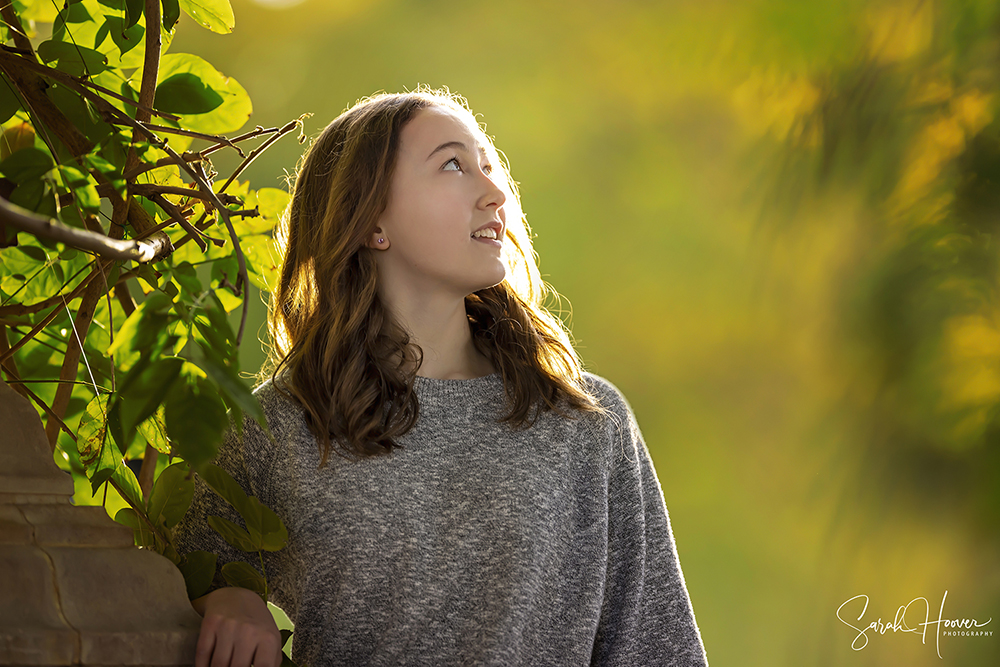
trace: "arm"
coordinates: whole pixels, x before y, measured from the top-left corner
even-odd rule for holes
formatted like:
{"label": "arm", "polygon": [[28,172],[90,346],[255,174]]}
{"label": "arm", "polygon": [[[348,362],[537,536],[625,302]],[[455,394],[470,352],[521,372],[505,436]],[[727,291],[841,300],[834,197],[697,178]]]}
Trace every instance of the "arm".
{"label": "arm", "polygon": [[612,386],[602,402],[610,411],[606,432],[611,435],[608,488],[608,557],[605,598],[592,657],[592,665],[703,666],[707,661],[679,563],[663,496],[649,454],[628,404]]}
{"label": "arm", "polygon": [[195,667],[256,667],[279,667],[282,661],[281,641],[280,634],[265,602],[254,592],[240,588],[222,588],[191,601],[195,610],[204,617],[195,654]]}

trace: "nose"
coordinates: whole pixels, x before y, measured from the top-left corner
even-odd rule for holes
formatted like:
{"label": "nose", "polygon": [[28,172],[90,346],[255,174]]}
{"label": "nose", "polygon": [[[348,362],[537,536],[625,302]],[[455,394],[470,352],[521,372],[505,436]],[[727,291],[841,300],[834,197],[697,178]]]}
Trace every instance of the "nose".
{"label": "nose", "polygon": [[483,172],[482,177],[485,181],[485,191],[480,200],[480,207],[484,209],[495,204],[497,209],[503,206],[506,200],[506,194],[502,188],[488,175]]}

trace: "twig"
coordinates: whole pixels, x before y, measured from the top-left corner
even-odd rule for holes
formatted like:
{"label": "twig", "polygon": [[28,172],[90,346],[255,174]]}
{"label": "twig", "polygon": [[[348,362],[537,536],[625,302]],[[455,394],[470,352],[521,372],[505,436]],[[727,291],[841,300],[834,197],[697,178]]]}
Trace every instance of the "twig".
{"label": "twig", "polygon": [[[150,194],[146,197],[158,205],[178,224],[189,234],[199,234],[184,217],[175,205],[168,201],[161,194]],[[206,252],[208,248],[207,244],[204,239],[204,235],[201,235],[194,239],[202,252]]]}
{"label": "twig", "polygon": [[[7,384],[13,382],[19,383],[22,382],[16,361],[13,357],[8,358],[0,365],[8,375]],[[0,353],[5,353],[9,348],[9,342],[7,336],[7,325],[0,325]],[[12,388],[26,398],[28,398],[27,392],[23,391],[23,387],[19,385]]]}
{"label": "twig", "polygon": [[[158,195],[169,194],[193,198],[205,201],[211,201],[211,197],[200,190],[185,187],[138,183],[132,186],[135,194],[148,198]],[[220,197],[225,204],[239,204],[243,202],[237,197],[222,194]]]}
{"label": "twig", "polygon": [[[209,228],[214,222],[214,218],[206,220],[208,213],[207,209],[193,226],[200,232],[202,232]],[[187,242],[192,240],[191,235],[185,235],[179,239],[174,245],[175,249],[179,248],[186,244]]]}
{"label": "twig", "polygon": [[[203,140],[216,142],[224,147],[228,146],[236,150],[242,158],[246,156],[240,147],[236,145],[226,137],[221,135],[212,135],[190,130],[146,123],[144,123],[145,127],[152,131],[158,131],[163,133],[180,135]],[[116,124],[123,125],[126,123],[112,121]]]}
{"label": "twig", "polygon": [[[69,293],[60,292],[44,300],[30,305],[18,304],[0,306],[0,317],[7,315],[23,315],[37,312],[57,303],[62,303],[63,299],[67,304],[77,298],[89,282],[100,273],[95,266],[89,275]],[[91,261],[65,282],[61,289],[89,266],[93,266],[96,261]]]}
{"label": "twig", "polygon": [[39,397],[27,387],[21,385],[24,390],[28,395],[38,406],[42,408],[50,420],[54,420],[54,423],[58,425],[59,429],[66,433],[72,439],[75,444],[77,437],[73,431],[69,428],[61,418],[57,416],[44,400]]}
{"label": "twig", "polygon": [[[160,58],[161,40],[160,29],[146,29],[145,36],[143,70],[139,94],[139,102],[142,106],[150,108],[154,106],[156,84],[158,76]],[[161,22],[160,5],[160,0],[144,0],[144,13],[147,26],[159,26]],[[133,129],[132,141],[127,154],[124,171],[128,171],[136,167],[138,163],[138,157],[134,147],[139,141],[139,131]],[[151,115],[138,108],[135,114],[135,121],[139,123],[149,122]],[[112,105],[108,105],[115,111],[111,115],[128,118],[127,114],[118,114]]]}
{"label": "twig", "polygon": [[96,84],[89,80],[79,79],[72,79],[76,82],[112,97],[143,111],[148,114],[175,121],[181,120],[179,116],[157,110],[151,107],[145,106],[139,103],[102,86]]}
{"label": "twig", "polygon": [[[85,340],[96,311],[96,307],[101,297],[109,288],[104,281],[93,280],[84,292],[75,317],[70,323],[75,335],[68,340],[67,349],[60,372],[60,380],[70,380],[76,378]],[[54,415],[59,421],[64,417],[69,404],[73,387],[68,384],[58,384],[51,406]],[[51,450],[55,450],[58,433],[58,423],[51,418],[45,427]],[[105,265],[99,262],[98,267],[103,277]]]}
{"label": "twig", "polygon": [[[200,151],[199,152],[202,156],[206,156],[216,151],[226,147],[230,144],[234,144],[240,142],[266,134],[278,132],[280,128],[264,128],[258,125],[254,130],[227,140],[228,143],[221,142]],[[245,156],[241,152],[241,157]]]}
{"label": "twig", "polygon": [[275,133],[259,146],[250,153],[229,177],[225,183],[219,190],[220,193],[225,191],[229,186],[261,153],[272,145],[277,140],[297,127],[301,128],[304,120],[309,115],[307,114],[289,122]]}
{"label": "twig", "polygon": [[62,305],[59,304],[24,336],[18,342],[11,346],[4,352],[0,354],[0,363],[5,361],[15,353],[43,329],[61,312]]}
{"label": "twig", "polygon": [[[239,272],[237,288],[241,289],[246,286],[249,282],[246,266],[245,256],[239,243],[239,239],[230,219],[229,211],[212,189],[203,174],[186,162],[164,141],[160,139],[142,123],[122,114],[121,119],[146,136],[148,140],[173,158],[211,198],[211,202],[215,207],[226,226],[233,244],[237,257]],[[247,317],[248,299],[244,299],[240,325],[237,335],[236,346],[240,344]]]}
{"label": "twig", "polygon": [[[88,381],[72,380],[64,380],[54,379],[50,380],[36,379],[19,379],[14,382],[25,384],[29,384],[33,383],[42,384],[64,384],[85,385],[92,388],[94,385]],[[106,393],[110,393],[114,390],[99,385],[99,389],[103,390]]]}
{"label": "twig", "polygon": [[[158,160],[154,163],[141,165],[125,172],[123,177],[127,180],[132,181],[140,175],[149,171],[166,166],[178,164],[172,157],[166,157]],[[201,161],[203,158],[201,154],[187,151],[181,154],[184,160],[190,162]]]}
{"label": "twig", "polygon": [[0,10],[3,19],[10,29],[16,47],[20,50],[25,52],[29,55],[33,55],[33,50],[29,39],[24,31],[21,23],[17,15],[12,2],[7,2]]}
{"label": "twig", "polygon": [[0,222],[22,231],[26,231],[38,237],[51,239],[79,249],[94,252],[106,258],[135,260],[140,263],[149,263],[167,254],[172,250],[168,238],[165,244],[162,238],[136,241],[114,240],[105,235],[69,227],[56,220],[35,214],[0,198]]}

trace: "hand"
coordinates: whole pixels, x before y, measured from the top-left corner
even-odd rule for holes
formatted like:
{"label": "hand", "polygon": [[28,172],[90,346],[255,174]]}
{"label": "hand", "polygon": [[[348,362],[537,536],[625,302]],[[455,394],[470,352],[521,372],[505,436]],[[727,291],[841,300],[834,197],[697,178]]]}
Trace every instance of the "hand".
{"label": "hand", "polygon": [[231,587],[216,590],[191,602],[196,610],[204,616],[195,655],[195,667],[263,667],[280,667],[282,657],[280,633],[266,604],[256,593],[246,589]]}

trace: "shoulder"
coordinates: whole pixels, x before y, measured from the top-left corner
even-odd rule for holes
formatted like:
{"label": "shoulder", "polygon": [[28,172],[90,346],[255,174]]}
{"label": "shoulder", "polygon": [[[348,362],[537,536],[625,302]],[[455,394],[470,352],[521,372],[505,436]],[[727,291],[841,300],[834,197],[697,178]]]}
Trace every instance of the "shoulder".
{"label": "shoulder", "polygon": [[253,393],[259,402],[266,418],[269,427],[272,431],[284,427],[295,426],[305,421],[305,411],[299,402],[293,397],[289,388],[282,381],[279,375],[277,378],[269,378],[254,389]]}
{"label": "shoulder", "polygon": [[627,408],[628,404],[624,396],[618,387],[604,377],[585,371],[582,375],[584,385],[598,401],[600,405],[606,409],[618,408],[623,406]]}
{"label": "shoulder", "polygon": [[631,407],[624,395],[618,387],[604,377],[585,371],[582,375],[584,386],[596,400],[605,418],[634,421]]}
{"label": "shoulder", "polygon": [[606,441],[610,451],[628,456],[629,450],[635,449],[638,443],[643,440],[631,407],[624,395],[612,382],[596,374],[585,372],[583,376],[583,383],[585,387],[597,401],[600,411],[586,416],[597,434]]}
{"label": "shoulder", "polygon": [[245,456],[258,456],[274,450],[277,442],[285,442],[304,427],[307,428],[303,409],[278,382],[268,379],[253,390],[253,394],[259,403],[265,419],[264,424],[259,424],[250,412],[243,410],[241,423],[237,423],[233,410],[229,414],[229,428],[227,434],[227,445],[243,451]]}

